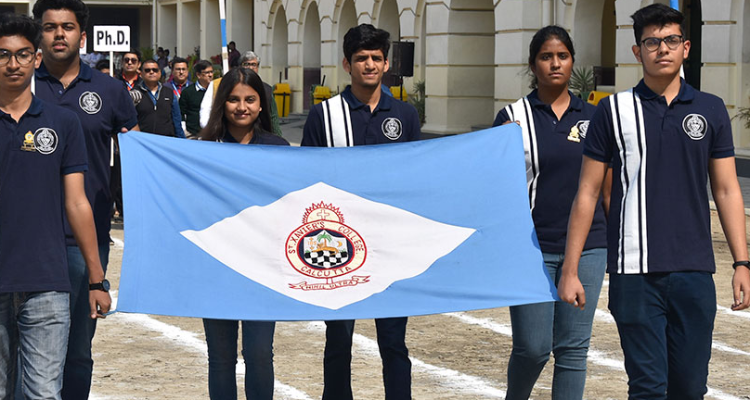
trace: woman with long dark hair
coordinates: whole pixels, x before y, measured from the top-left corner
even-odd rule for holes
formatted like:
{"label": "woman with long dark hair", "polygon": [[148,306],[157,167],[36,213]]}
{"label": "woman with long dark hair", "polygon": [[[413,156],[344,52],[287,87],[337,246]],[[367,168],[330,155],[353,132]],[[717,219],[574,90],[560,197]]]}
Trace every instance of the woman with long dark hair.
{"label": "woman with long dark hair", "polygon": [[[556,26],[547,26],[536,33],[531,41],[528,64],[533,77],[532,92],[517,102],[506,107],[498,113],[494,125],[516,122],[522,127],[526,157],[528,193],[532,216],[546,267],[555,285],[560,281],[565,250],[567,225],[572,203],[577,191],[583,147],[589,121],[596,108],[575,96],[568,90],[575,54],[572,41],[565,29]],[[585,311],[563,302],[551,302],[510,307],[513,335],[513,347],[508,367],[508,381],[507,400],[528,399],[539,375],[553,352],[555,356],[555,364],[551,399],[582,399],[586,375],[586,359],[591,335],[592,323],[604,275],[606,256],[606,223],[602,204],[600,200],[579,266],[578,275],[584,287],[587,300]]]}
{"label": "woman with long dark hair", "polygon": [[[245,144],[290,145],[286,140],[271,133],[271,125],[267,100],[261,78],[252,70],[241,68],[234,68],[224,76],[215,96],[209,120],[206,126],[200,133],[201,140]],[[209,395],[212,400],[237,400],[236,373],[238,330],[240,321],[229,320],[203,319],[208,352],[209,372]],[[272,399],[274,388],[273,355],[272,349],[275,321],[241,321],[242,329],[242,352],[245,363],[245,393],[247,399]]]}

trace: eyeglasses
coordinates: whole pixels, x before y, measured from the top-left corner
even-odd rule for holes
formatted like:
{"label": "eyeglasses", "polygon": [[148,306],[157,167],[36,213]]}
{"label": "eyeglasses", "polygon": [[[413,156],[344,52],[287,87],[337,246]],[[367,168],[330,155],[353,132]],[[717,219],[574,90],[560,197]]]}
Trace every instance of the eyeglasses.
{"label": "eyeglasses", "polygon": [[122,61],[127,64],[128,63],[132,63],[134,64],[138,62],[139,61],[138,58],[135,58],[123,57]]}
{"label": "eyeglasses", "polygon": [[5,65],[9,63],[13,55],[19,65],[24,66],[31,64],[34,60],[34,52],[28,49],[24,49],[17,52],[13,53],[7,50],[0,50],[0,65]]}
{"label": "eyeglasses", "polygon": [[259,66],[259,63],[255,62],[244,62],[246,63],[242,63],[242,67],[251,68],[255,68]]}
{"label": "eyeglasses", "polygon": [[159,72],[159,69],[157,68],[146,68],[142,70],[146,73],[155,73]]}
{"label": "eyeglasses", "polygon": [[666,44],[668,48],[675,51],[684,40],[683,35],[669,35],[669,36],[662,38],[651,37],[643,39],[641,42],[645,47],[648,51],[654,51],[658,50],[662,42]]}
{"label": "eyeglasses", "polygon": [[214,73],[214,71],[212,70],[208,70],[210,71],[203,71],[202,74],[207,75],[213,75]]}
{"label": "eyeglasses", "polygon": [[176,72],[186,72],[187,70],[187,68],[174,68],[173,70]]}

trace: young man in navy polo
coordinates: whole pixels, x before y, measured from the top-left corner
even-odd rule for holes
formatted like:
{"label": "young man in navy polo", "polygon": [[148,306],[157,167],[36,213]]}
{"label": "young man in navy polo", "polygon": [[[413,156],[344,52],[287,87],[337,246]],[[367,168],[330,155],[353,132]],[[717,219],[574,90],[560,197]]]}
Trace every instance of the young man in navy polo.
{"label": "young man in navy polo", "polygon": [[680,69],[690,50],[690,41],[684,38],[682,13],[660,4],[655,4],[637,11],[633,16],[636,43],[632,52],[642,65],[644,78],[635,88],[611,96],[600,103],[588,129],[579,188],[571,213],[563,275],[558,288],[561,299],[583,308],[585,296],[576,275],[576,267],[587,235],[608,163],[613,165],[612,193],[608,223],[608,271],[610,275],[609,307],[617,324],[629,379],[629,399],[702,399],[705,394],[716,305],[716,294],[712,275],[715,271],[706,185],[708,176],[726,238],[735,261],[732,287],[734,295],[733,311],[750,307],[750,281],[743,201],[736,173],[730,121],[723,101],[718,97],[698,91],[680,78]]}
{"label": "young man in navy polo", "polygon": [[[344,38],[344,52],[343,67],[351,76],[351,85],[341,94],[313,107],[304,126],[302,146],[343,147],[399,142],[418,141],[420,136],[420,123],[417,111],[414,107],[384,94],[380,86],[383,74],[388,70],[389,33],[368,24],[362,24],[349,30]],[[377,339],[383,364],[385,395],[386,400],[411,399],[411,366],[405,341],[407,318],[396,318],[376,319]],[[351,351],[354,320],[340,321],[326,321],[326,343],[324,357],[324,400],[345,400],[353,398],[351,386]]]}
{"label": "young man in navy polo", "polygon": [[[67,213],[69,222],[87,265],[91,283],[102,283],[104,275],[97,250],[95,228],[91,209],[84,190],[84,171],[88,170],[85,142],[80,123],[74,113],[41,100],[32,94],[30,87],[35,67],[42,60],[37,51],[41,37],[41,27],[27,16],[7,13],[0,16],[0,398],[13,398],[17,374],[21,376],[23,397],[38,399],[60,399],[60,395],[70,319],[69,299],[71,287],[68,275],[63,220],[63,210]],[[87,297],[89,318],[99,318],[110,309],[111,300],[107,291],[93,290]],[[20,369],[15,368],[20,360]]]}
{"label": "young man in navy polo", "polygon": [[[41,44],[43,61],[36,72],[35,95],[42,99],[72,111],[77,115],[83,127],[88,157],[89,172],[85,175],[85,190],[94,214],[100,260],[105,270],[108,262],[110,221],[113,201],[110,191],[110,152],[112,139],[119,132],[135,128],[137,119],[132,100],[121,83],[93,69],[80,60],[79,50],[85,43],[85,30],[88,18],[88,8],[81,0],[37,0],[33,10],[35,18],[41,22],[43,31]],[[63,394],[64,399],[87,399],[89,391],[92,371],[91,342],[94,335],[96,321],[91,319],[88,312],[89,280],[86,271],[84,259],[68,224],[65,227],[69,273],[72,288],[70,300],[71,310],[71,328],[66,361]],[[103,279],[91,283],[100,284]]]}

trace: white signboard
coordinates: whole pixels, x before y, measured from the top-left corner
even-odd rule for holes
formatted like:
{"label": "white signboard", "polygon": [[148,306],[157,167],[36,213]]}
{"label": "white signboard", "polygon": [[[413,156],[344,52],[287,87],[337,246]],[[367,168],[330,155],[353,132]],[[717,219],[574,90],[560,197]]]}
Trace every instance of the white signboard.
{"label": "white signboard", "polygon": [[130,50],[130,26],[94,26],[93,37],[94,43],[93,45],[94,51],[116,51],[121,52]]}

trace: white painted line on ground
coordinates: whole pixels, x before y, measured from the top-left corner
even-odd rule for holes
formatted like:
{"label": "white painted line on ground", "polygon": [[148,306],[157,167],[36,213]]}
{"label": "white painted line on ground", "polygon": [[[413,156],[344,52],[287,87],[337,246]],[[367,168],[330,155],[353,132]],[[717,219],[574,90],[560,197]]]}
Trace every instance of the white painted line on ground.
{"label": "white painted line on ground", "polygon": [[[168,340],[172,343],[207,357],[207,346],[205,341],[199,338],[197,333],[184,330],[178,327],[157,320],[147,315],[143,314],[118,313],[108,317],[110,318],[140,325],[145,328],[161,334],[161,338]],[[314,400],[305,393],[291,386],[287,385],[275,380],[275,393],[282,396],[283,399],[296,400]],[[239,359],[236,371],[239,376],[244,376],[245,370],[243,361]],[[117,291],[111,291],[112,307],[115,308],[117,301]]]}
{"label": "white painted line on ground", "polygon": [[712,347],[714,349],[719,350],[725,352],[741,355],[746,356],[750,356],[750,353],[745,351],[728,346],[720,342],[714,341],[713,340]]}
{"label": "white painted line on ground", "polygon": [[[491,319],[474,317],[462,312],[457,313],[449,313],[445,315],[456,318],[468,324],[479,326],[507,336],[512,337],[512,329],[510,325],[506,324],[502,324],[495,322]],[[619,360],[607,357],[603,352],[590,348],[588,352],[588,360],[595,364],[622,371],[624,371],[624,362]],[[707,396],[713,397],[720,400],[743,400],[743,399],[723,392],[719,390],[708,387],[708,391]]]}
{"label": "white painted line on ground", "polygon": [[111,238],[114,247],[123,249],[124,247],[124,242],[118,238],[112,237]]}
{"label": "white painted line on ground", "polygon": [[[493,384],[482,378],[465,374],[458,371],[429,364],[422,361],[414,357],[409,357],[412,362],[413,369],[432,375],[443,386],[454,392],[461,392],[466,394],[479,395],[494,398],[505,398],[506,391],[491,386]],[[370,357],[380,358],[377,342],[362,335],[354,333],[353,343],[360,348],[361,352]],[[318,332],[325,332],[325,325],[323,322],[310,322],[307,329]]]}
{"label": "white painted line on ground", "polygon": [[741,318],[750,319],[750,312],[746,311],[734,311],[730,308],[718,305],[717,306],[717,310],[723,314]]}

